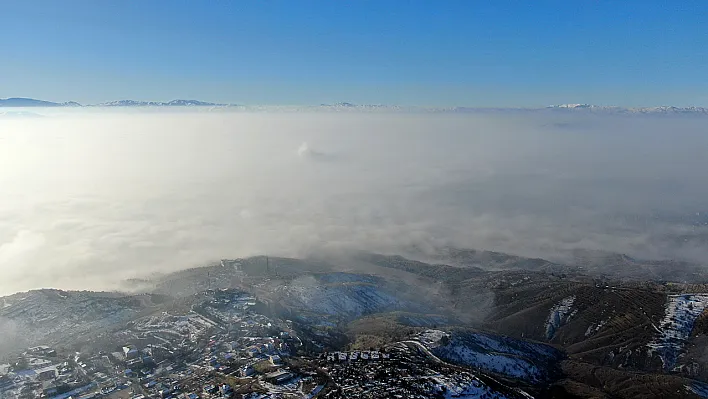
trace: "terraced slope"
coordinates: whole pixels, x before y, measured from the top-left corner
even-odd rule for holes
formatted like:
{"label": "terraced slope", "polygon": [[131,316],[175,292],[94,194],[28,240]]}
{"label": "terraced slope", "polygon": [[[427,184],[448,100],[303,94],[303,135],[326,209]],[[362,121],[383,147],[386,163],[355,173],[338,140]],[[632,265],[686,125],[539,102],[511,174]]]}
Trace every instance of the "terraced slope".
{"label": "terraced slope", "polygon": [[680,376],[651,373],[641,373],[609,367],[604,367],[569,359],[561,363],[562,371],[566,377],[555,384],[562,391],[564,397],[572,396],[586,398],[620,398],[624,399],[645,398],[705,398],[708,386],[704,383]]}
{"label": "terraced slope", "polygon": [[705,376],[704,355],[692,347],[697,345],[704,349],[708,343],[703,327],[708,296],[704,294],[669,294],[665,291],[626,284],[617,286],[558,280],[540,284],[530,282],[495,291],[496,305],[487,320],[487,329],[521,338],[529,338],[548,342],[562,347],[572,359],[597,365],[647,372],[667,372],[678,373],[692,378]]}

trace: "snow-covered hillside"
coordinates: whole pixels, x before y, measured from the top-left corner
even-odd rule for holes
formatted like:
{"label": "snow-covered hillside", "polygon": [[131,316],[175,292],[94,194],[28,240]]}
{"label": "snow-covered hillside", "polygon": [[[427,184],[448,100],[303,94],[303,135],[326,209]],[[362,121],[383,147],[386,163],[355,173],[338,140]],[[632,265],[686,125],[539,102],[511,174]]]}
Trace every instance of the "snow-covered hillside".
{"label": "snow-covered hillside", "polygon": [[416,338],[439,358],[450,362],[470,366],[481,370],[531,382],[539,382],[547,379],[554,364],[560,357],[561,353],[549,346],[484,333],[464,332],[447,333],[439,330],[427,330]]}

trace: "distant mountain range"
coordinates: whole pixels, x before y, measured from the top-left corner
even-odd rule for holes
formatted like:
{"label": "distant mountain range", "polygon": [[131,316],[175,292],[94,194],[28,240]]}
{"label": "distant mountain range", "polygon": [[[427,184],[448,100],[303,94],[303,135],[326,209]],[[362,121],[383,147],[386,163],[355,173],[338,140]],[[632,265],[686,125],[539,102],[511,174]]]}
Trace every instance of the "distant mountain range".
{"label": "distant mountain range", "polygon": [[583,113],[604,114],[627,115],[683,115],[687,114],[694,115],[708,115],[708,108],[704,107],[677,107],[673,106],[639,107],[602,106],[587,104],[561,104],[559,105],[553,105],[541,108],[487,108],[459,107],[449,108],[449,112],[464,113],[497,113],[506,112],[529,113],[547,112],[562,113]]}
{"label": "distant mountain range", "polygon": [[689,113],[708,114],[708,108],[704,107],[684,107],[666,106],[629,108],[616,106],[601,106],[586,104],[563,104],[559,105],[553,105],[546,108],[547,109],[555,110],[586,111],[604,112],[625,113],[635,113],[646,114],[650,113],[669,114],[675,113],[682,114]]}
{"label": "distant mountain range", "polygon": [[53,102],[26,98],[9,98],[5,99],[0,99],[0,107],[53,107],[76,106],[81,106],[81,104],[72,101],[68,102],[60,103]]}
{"label": "distant mountain range", "polygon": [[111,107],[116,106],[122,107],[145,106],[226,106],[230,104],[223,104],[199,101],[197,100],[186,100],[179,99],[166,102],[141,101],[129,100],[121,100],[97,104],[93,106]]}
{"label": "distant mountain range", "polygon": [[[316,108],[324,110],[341,111],[355,111],[359,110],[374,111],[448,112],[457,113],[493,113],[508,112],[527,113],[550,112],[576,112],[605,114],[632,115],[708,115],[708,107],[681,107],[669,106],[647,107],[636,107],[602,106],[587,104],[562,104],[539,108],[492,108],[470,107],[415,107],[388,105],[355,104],[347,102],[340,102],[332,104],[321,104],[317,106],[247,106],[246,109],[261,110],[304,110]],[[9,98],[0,100],[0,107],[28,108],[33,107],[216,107],[237,106],[233,104],[216,103],[193,100],[178,99],[166,102],[152,101],[120,100],[94,104],[83,105],[73,101],[60,103],[28,98]]]}
{"label": "distant mountain range", "polygon": [[0,99],[0,107],[81,107],[85,106],[108,107],[135,107],[158,106],[226,106],[231,104],[223,104],[199,101],[197,100],[187,100],[179,99],[166,102],[126,100],[121,100],[102,103],[97,104],[83,105],[73,101],[60,103],[28,98],[9,98],[5,99]]}

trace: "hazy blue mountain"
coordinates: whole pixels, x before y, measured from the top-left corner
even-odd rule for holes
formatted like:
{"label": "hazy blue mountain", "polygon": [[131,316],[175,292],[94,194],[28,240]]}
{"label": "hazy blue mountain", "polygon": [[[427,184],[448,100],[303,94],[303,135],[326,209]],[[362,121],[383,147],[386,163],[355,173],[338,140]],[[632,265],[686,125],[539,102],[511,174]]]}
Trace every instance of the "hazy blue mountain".
{"label": "hazy blue mountain", "polygon": [[[89,106],[116,107],[131,107],[154,106],[223,106],[227,104],[222,104],[193,100],[176,99],[168,102],[145,101],[129,100],[120,100],[88,105]],[[0,107],[80,107],[84,105],[74,101],[70,101],[61,103],[27,98],[8,98],[6,99],[0,99]]]}
{"label": "hazy blue mountain", "polygon": [[65,106],[61,103],[52,102],[27,98],[9,98],[5,99],[0,99],[0,107],[54,107]]}

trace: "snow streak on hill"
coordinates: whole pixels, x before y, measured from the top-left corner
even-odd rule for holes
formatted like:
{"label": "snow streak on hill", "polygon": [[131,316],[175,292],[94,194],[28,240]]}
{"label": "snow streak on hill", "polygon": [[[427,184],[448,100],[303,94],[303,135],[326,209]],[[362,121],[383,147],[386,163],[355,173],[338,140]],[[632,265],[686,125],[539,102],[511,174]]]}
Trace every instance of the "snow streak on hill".
{"label": "snow streak on hill", "polygon": [[570,296],[562,300],[552,308],[546,323],[546,338],[551,340],[558,328],[564,325],[578,311],[571,308],[575,300],[575,296]]}
{"label": "snow streak on hill", "polygon": [[658,336],[655,340],[647,345],[650,349],[650,352],[655,352],[660,356],[665,370],[671,370],[675,365],[679,356],[692,332],[695,321],[701,315],[708,305],[708,294],[684,294],[680,295],[671,295],[666,306],[665,315],[658,329],[657,327]]}

